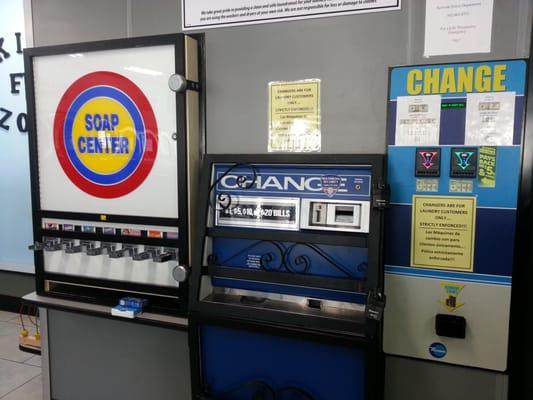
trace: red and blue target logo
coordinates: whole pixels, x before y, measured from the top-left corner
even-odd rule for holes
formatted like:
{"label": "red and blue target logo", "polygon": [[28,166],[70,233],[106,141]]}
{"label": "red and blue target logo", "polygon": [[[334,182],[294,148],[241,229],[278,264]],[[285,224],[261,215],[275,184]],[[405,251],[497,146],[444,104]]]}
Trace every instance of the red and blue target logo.
{"label": "red and blue target logo", "polygon": [[91,195],[102,198],[114,198],[123,196],[137,189],[149,175],[156,158],[158,146],[158,131],[154,112],[148,100],[140,88],[127,78],[119,74],[105,71],[100,71],[87,74],[75,81],[66,91],[59,102],[54,121],[54,143],[59,162],[67,176],[78,188]]}

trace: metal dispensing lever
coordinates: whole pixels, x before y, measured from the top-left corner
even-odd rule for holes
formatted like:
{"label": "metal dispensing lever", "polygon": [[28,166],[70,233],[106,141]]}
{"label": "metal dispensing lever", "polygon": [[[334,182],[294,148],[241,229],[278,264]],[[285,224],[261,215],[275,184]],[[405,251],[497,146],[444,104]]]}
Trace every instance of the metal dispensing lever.
{"label": "metal dispensing lever", "polygon": [[38,251],[44,250],[47,251],[57,251],[62,250],[64,244],[62,240],[58,238],[54,238],[44,237],[42,243],[37,241],[33,244],[29,246],[28,247],[29,250]]}
{"label": "metal dispensing lever", "polygon": [[28,246],[28,249],[34,251],[42,251],[44,248],[44,244],[40,242],[35,241],[33,244]]}
{"label": "metal dispensing lever", "polygon": [[143,252],[134,254],[132,258],[133,258],[134,261],[141,261],[146,260],[151,258],[153,259],[160,254],[160,249],[158,248],[153,247],[145,246],[145,250]]}
{"label": "metal dispensing lever", "polygon": [[110,258],[132,257],[137,254],[137,247],[135,247],[131,245],[122,245],[122,248],[118,250],[112,250],[108,252]]}
{"label": "metal dispensing lever", "polygon": [[173,260],[177,260],[177,250],[172,248],[164,248],[164,251],[158,253],[154,255],[153,260],[154,262],[159,263],[167,262]]}
{"label": "metal dispensing lever", "polygon": [[65,249],[65,253],[69,254],[73,254],[82,252],[94,247],[94,243],[89,241],[79,241],[81,242],[77,245],[72,244]]}
{"label": "metal dispensing lever", "polygon": [[88,248],[87,251],[87,255],[89,256],[93,256],[100,255],[104,253],[111,255],[111,254],[115,249],[115,245],[111,243],[108,243],[102,242],[100,246],[101,247],[96,247]]}

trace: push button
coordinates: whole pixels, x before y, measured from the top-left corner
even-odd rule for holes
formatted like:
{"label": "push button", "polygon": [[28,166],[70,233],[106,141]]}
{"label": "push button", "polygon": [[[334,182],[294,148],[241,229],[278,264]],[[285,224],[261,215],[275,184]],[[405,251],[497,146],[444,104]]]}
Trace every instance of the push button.
{"label": "push button", "polygon": [[451,154],[450,177],[455,178],[475,178],[477,174],[478,152],[478,148],[451,148]]}
{"label": "push button", "polygon": [[415,177],[440,177],[440,148],[417,148],[415,156]]}

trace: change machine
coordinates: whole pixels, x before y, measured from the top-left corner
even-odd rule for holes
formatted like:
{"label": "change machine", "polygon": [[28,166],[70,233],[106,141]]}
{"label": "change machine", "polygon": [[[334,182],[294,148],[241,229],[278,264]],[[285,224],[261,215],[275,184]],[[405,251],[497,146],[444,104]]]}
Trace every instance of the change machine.
{"label": "change machine", "polygon": [[201,184],[199,246],[193,262],[193,288],[191,293],[190,338],[194,399],[230,399],[235,400],[269,399],[303,400],[376,399],[381,397],[381,319],[384,303],[382,292],[382,231],[384,209],[387,203],[385,179],[385,157],[381,155],[222,155],[206,157]]}
{"label": "change machine", "polygon": [[384,324],[384,349],[386,353],[497,371],[506,371],[508,363],[508,345],[515,231],[520,174],[527,64],[525,60],[501,60],[501,61],[397,67],[391,69],[388,108],[388,174],[392,196],[387,221],[385,284],[387,303]]}
{"label": "change machine", "polygon": [[29,139],[32,176],[32,192],[35,262],[38,293],[94,302],[115,303],[119,297],[129,294],[149,299],[153,307],[185,311],[187,304],[187,278],[191,238],[190,221],[197,189],[196,177],[200,155],[200,81],[199,60],[201,36],[166,35],[160,36],[25,49],[25,62],[30,135]]}

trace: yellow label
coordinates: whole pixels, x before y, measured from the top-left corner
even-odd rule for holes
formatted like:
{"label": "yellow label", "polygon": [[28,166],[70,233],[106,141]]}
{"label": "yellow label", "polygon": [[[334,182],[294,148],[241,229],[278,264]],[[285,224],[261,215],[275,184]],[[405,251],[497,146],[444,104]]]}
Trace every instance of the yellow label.
{"label": "yellow label", "polygon": [[107,219],[107,215],[102,215],[104,214],[100,215],[100,220],[102,221],[106,221]]}
{"label": "yellow label", "polygon": [[78,157],[86,167],[97,173],[104,174],[111,174],[121,170],[130,160],[134,152],[136,141],[135,127],[132,118],[124,106],[115,100],[105,97],[99,97],[85,103],[76,114],[73,124],[72,145]]}
{"label": "yellow label", "polygon": [[289,82],[270,82],[269,87],[269,140],[268,151],[300,152],[313,151],[320,151],[321,145],[320,118],[320,79]]}
{"label": "yellow label", "polygon": [[415,267],[444,269],[468,272],[473,272],[473,258],[475,231],[476,198],[472,196],[418,196],[413,196],[412,219],[411,248],[411,265]]}

